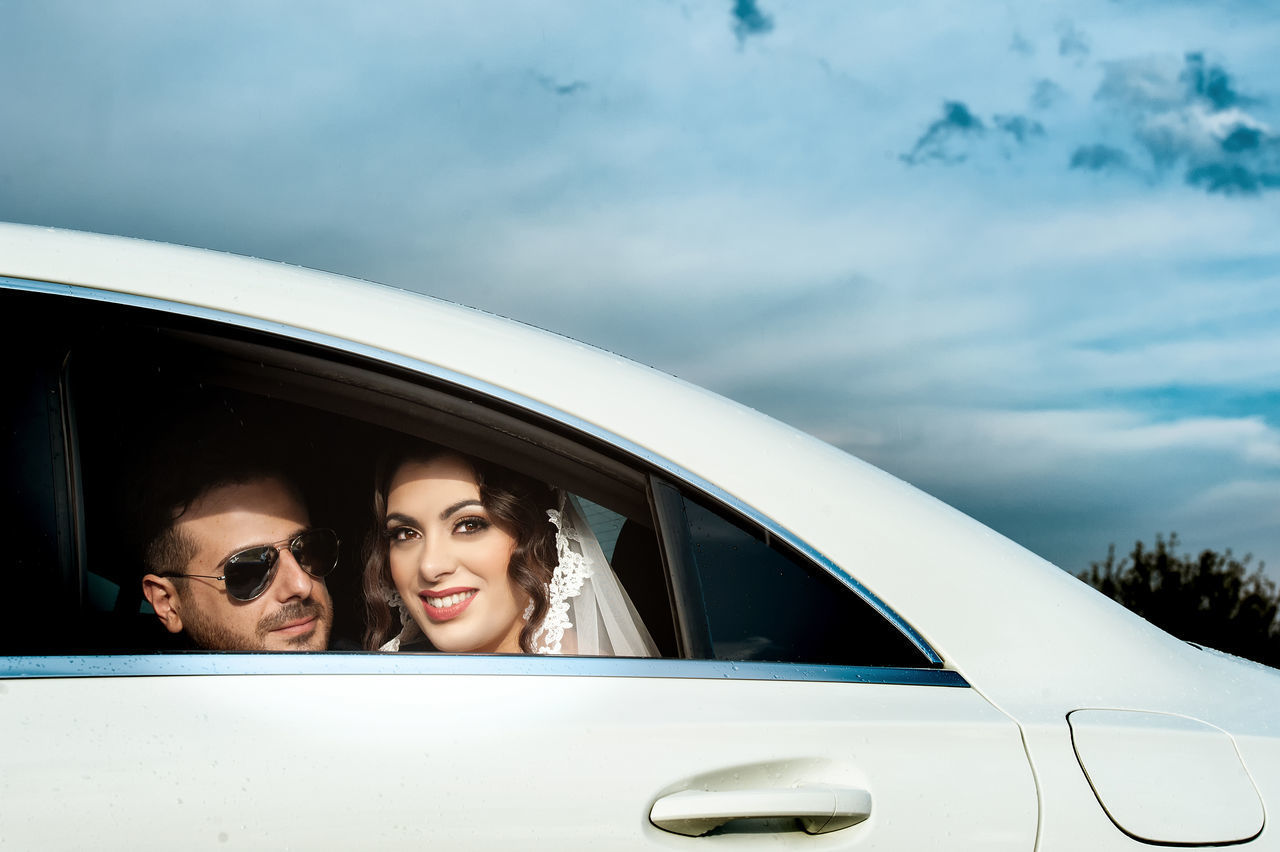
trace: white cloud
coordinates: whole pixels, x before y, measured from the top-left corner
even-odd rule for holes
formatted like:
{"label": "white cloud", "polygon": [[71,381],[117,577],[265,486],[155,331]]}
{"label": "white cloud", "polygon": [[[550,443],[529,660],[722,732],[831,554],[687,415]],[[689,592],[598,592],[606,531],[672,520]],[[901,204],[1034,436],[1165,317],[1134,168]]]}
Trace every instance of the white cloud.
{"label": "white cloud", "polygon": [[1280,527],[1280,502],[1276,498],[1280,484],[1276,479],[1245,479],[1228,481],[1208,488],[1185,502],[1179,509],[1178,513],[1181,519],[1201,521],[1208,520],[1223,525],[1225,534],[1238,526],[1240,518],[1259,515],[1273,526]]}
{"label": "white cloud", "polygon": [[1267,564],[1267,573],[1274,579],[1280,579],[1280,561],[1275,558],[1280,549],[1280,503],[1274,497],[1280,490],[1280,479],[1251,478],[1231,479],[1192,494],[1168,514],[1169,527],[1179,530],[1187,548],[1192,551],[1202,548],[1223,549],[1230,547],[1238,555],[1252,554]]}
{"label": "white cloud", "polygon": [[1237,554],[1251,552],[1267,562],[1272,576],[1280,576],[1274,555],[1280,550],[1280,433],[1257,418],[1190,417],[1162,422],[1135,411],[1113,410],[1022,412],[921,407],[849,413],[849,422],[828,420],[818,435],[949,501],[1072,572],[1105,555],[1107,543],[1116,543],[1122,552],[1137,538],[1150,542],[1155,534],[1177,531],[1187,550],[1233,548]]}
{"label": "white cloud", "polygon": [[858,420],[848,431],[833,425],[818,433],[830,442],[875,456],[898,470],[909,469],[923,480],[955,484],[974,477],[975,467],[981,469],[983,480],[1007,484],[1043,476],[1072,476],[1123,460],[1128,465],[1140,465],[1189,454],[1218,458],[1223,464],[1280,468],[1280,431],[1260,418],[1186,417],[1162,422],[1130,410],[986,410],[932,405],[875,412]]}

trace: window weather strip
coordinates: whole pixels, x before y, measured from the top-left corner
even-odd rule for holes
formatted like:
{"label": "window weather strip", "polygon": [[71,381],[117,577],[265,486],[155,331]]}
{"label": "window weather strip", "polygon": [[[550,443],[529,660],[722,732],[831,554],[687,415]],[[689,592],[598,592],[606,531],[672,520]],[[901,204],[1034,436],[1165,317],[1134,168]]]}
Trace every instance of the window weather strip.
{"label": "window weather strip", "polygon": [[805,664],[630,658],[510,655],[394,654],[351,652],[247,653],[186,652],[154,655],[47,656],[0,656],[0,680],[96,677],[130,677],[274,675],[322,676],[327,675],[412,675],[604,677],[791,682],[795,681],[945,687],[969,687],[967,681],[957,671],[940,669],[811,665]]}
{"label": "window weather strip", "polygon": [[0,285],[11,289],[55,295],[152,310],[235,326],[340,351],[421,374],[483,394],[493,399],[537,414],[615,447],[636,459],[708,495],[778,538],[829,572],[891,623],[934,665],[943,666],[944,661],[916,630],[860,583],[800,538],[714,484],[624,438],[578,418],[495,385],[427,362],[317,332],[294,328],[278,322],[152,298],[84,287],[0,276]]}

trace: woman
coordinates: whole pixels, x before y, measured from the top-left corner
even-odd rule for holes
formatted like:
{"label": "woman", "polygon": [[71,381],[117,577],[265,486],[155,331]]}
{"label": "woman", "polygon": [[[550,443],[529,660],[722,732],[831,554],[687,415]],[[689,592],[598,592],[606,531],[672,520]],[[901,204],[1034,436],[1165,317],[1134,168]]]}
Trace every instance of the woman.
{"label": "woman", "polygon": [[[655,647],[572,499],[535,480],[439,447],[419,446],[384,464],[375,492],[376,525],[366,547],[364,586],[368,614],[365,647],[387,650],[437,650],[449,653],[566,653],[656,656]],[[393,622],[392,609],[399,610],[399,624]]]}

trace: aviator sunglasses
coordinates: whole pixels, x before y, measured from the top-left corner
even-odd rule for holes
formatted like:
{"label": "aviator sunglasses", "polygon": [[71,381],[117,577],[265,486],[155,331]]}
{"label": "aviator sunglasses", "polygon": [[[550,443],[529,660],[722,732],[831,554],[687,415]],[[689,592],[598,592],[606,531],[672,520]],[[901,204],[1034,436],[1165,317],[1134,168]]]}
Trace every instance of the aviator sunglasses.
{"label": "aviator sunglasses", "polygon": [[299,566],[310,575],[317,578],[324,578],[336,567],[339,553],[339,538],[333,530],[320,528],[305,531],[291,538],[238,551],[220,563],[222,575],[200,575],[171,572],[157,576],[205,578],[224,581],[228,595],[234,599],[246,602],[256,599],[270,586],[279,562],[280,550],[287,547]]}

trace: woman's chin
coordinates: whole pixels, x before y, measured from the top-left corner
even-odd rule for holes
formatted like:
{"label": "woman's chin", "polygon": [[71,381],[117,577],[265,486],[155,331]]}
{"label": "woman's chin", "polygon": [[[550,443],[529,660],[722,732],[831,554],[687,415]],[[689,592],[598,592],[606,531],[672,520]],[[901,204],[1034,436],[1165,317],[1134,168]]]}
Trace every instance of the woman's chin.
{"label": "woman's chin", "polygon": [[454,631],[440,630],[440,625],[433,625],[423,631],[437,652],[451,654],[484,653],[498,653],[519,654],[524,653],[519,645],[518,633],[514,638],[505,637],[500,641],[490,638],[487,641],[470,636],[462,636]]}
{"label": "woman's chin", "polygon": [[472,635],[468,635],[468,631],[456,629],[462,625],[444,624],[428,621],[419,624],[427,638],[438,652],[453,654],[476,653],[481,652],[485,643],[481,640]]}

